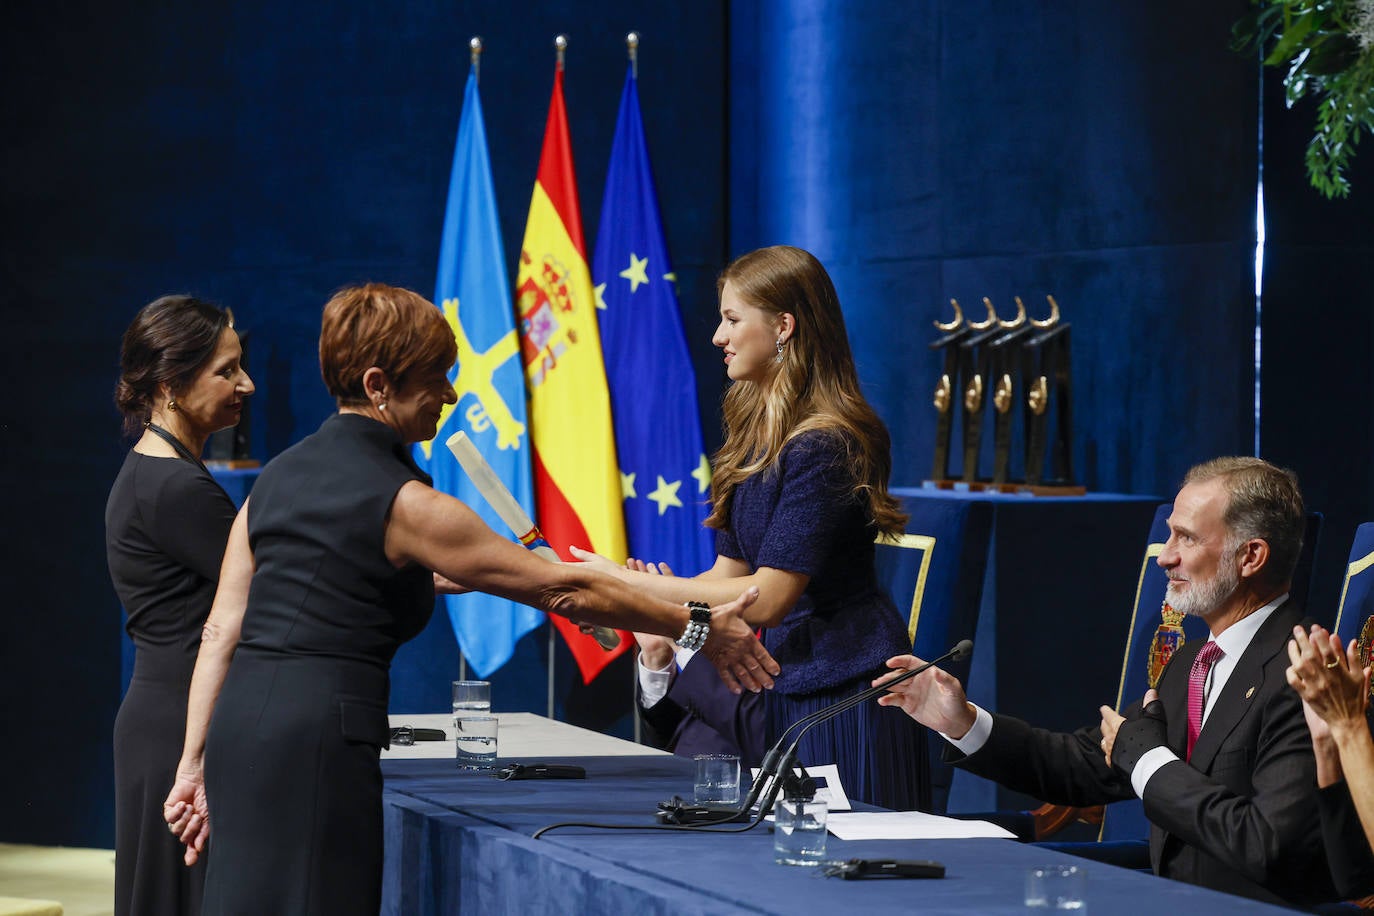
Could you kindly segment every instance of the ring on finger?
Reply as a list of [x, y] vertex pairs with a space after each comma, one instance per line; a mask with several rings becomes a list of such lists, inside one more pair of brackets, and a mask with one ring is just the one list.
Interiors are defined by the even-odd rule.
[[1333, 669], [1337, 667], [1339, 663], [1339, 659], [1334, 659], [1328, 663], [1326, 663], [1324, 667], [1327, 669]]

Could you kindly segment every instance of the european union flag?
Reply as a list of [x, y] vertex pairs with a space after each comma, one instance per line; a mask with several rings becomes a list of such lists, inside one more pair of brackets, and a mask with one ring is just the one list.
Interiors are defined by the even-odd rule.
[[[461, 429], [466, 433], [527, 512], [533, 510], [523, 371], [516, 334], [476, 73], [470, 71], [456, 140], [434, 300], [454, 330], [459, 358], [450, 376], [458, 395], [457, 405], [447, 406], [434, 441], [420, 444], [418, 459], [433, 477], [435, 488], [461, 499], [497, 531], [506, 534], [506, 528], [445, 447], [433, 447]], [[482, 594], [445, 596], [446, 606], [462, 653], [478, 676], [487, 676], [511, 658], [517, 640], [544, 621], [543, 613], [508, 600]]]
[[656, 192], [643, 129], [635, 75], [631, 65], [625, 82], [608, 172], [592, 272], [597, 294], [602, 342], [611, 398], [630, 556], [649, 561], [666, 561], [678, 575], [694, 575], [712, 566], [714, 558], [713, 536], [702, 524], [708, 513], [710, 470], [702, 445], [694, 375], [679, 313], [674, 276], [665, 243]]

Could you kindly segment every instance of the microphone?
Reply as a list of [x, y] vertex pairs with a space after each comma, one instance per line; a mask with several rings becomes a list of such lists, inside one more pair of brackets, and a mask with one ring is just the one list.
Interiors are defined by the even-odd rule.
[[[973, 642], [965, 638], [943, 655], [838, 702], [800, 719], [785, 730], [765, 760], [759, 776], [762, 780], [769, 763], [769, 758], [773, 758], [779, 770], [767, 775], [779, 777], [772, 780], [759, 807], [761, 817], [772, 805], [786, 781], [791, 779], [792, 769], [802, 737], [817, 725], [830, 720], [862, 703], [887, 691], [894, 685], [911, 679], [945, 661], [961, 661], [971, 654]], [[803, 769], [799, 782], [794, 782], [791, 787], [801, 797], [814, 797], [814, 783]], [[789, 733], [800, 726], [797, 736], [779, 759], [774, 757]], [[751, 800], [755, 793], [751, 786]]]
[[[943, 655], [799, 719], [787, 728], [767, 753], [745, 799], [737, 808], [725, 809], [680, 804], [677, 799], [660, 804], [659, 820], [687, 827], [715, 825], [750, 820], [749, 810], [764, 794], [755, 823], [765, 815], [787, 782], [790, 791], [788, 797], [814, 797], [814, 782], [803, 770], [800, 778], [793, 775], [799, 744], [805, 733], [823, 722], [828, 721], [870, 699], [888, 691], [891, 686], [910, 679], [943, 662], [963, 660], [971, 654], [973, 642], [965, 638]], [[791, 745], [784, 748], [788, 735], [800, 727]]]
[[[723, 809], [684, 804], [680, 799], [659, 803], [658, 824], [620, 824], [573, 822], [551, 824], [537, 830], [531, 837], [538, 839], [549, 831], [569, 827], [621, 830], [664, 830], [733, 833], [749, 831], [761, 823], [775, 801], [785, 779], [790, 778], [801, 738], [812, 728], [888, 690], [891, 686], [910, 679], [943, 662], [964, 660], [971, 653], [973, 642], [965, 638], [941, 656], [801, 718], [788, 727], [765, 755], [759, 774], [754, 780], [746, 797], [738, 807]], [[788, 735], [799, 728], [796, 738], [784, 749]], [[755, 815], [748, 814], [755, 803], [760, 803]], [[800, 789], [811, 777], [802, 776]], [[746, 822], [739, 826], [724, 826], [736, 822]]]

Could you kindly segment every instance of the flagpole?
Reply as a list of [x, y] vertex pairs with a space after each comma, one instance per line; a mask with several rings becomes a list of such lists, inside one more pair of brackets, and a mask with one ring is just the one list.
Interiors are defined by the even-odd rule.
[[548, 668], [547, 691], [547, 717], [551, 720], [555, 718], [554, 697], [554, 677], [556, 645], [555, 638], [555, 628], [550, 620], [548, 627]]
[[[638, 681], [637, 662], [631, 666], [630, 675], [630, 690], [631, 710], [633, 725], [633, 737], [636, 744], [643, 744], [642, 721], [639, 712], [637, 694]], [[638, 71], [638, 49], [641, 37], [637, 31], [631, 31], [626, 36], [627, 54], [631, 69], [632, 77], [637, 83]]]
[[[556, 629], [550, 620], [549, 626], [548, 649], [547, 713], [547, 718], [555, 719], [555, 687]], [[556, 52], [556, 71], [560, 73], [565, 70], [565, 53], [568, 43], [566, 35], [560, 34], [554, 38], [554, 45]]]
[[[482, 42], [480, 36], [475, 36], [470, 39], [470, 63], [474, 81], [480, 83], [480, 56], [482, 49]], [[459, 680], [468, 680], [466, 656], [460, 650], [460, 661]]]

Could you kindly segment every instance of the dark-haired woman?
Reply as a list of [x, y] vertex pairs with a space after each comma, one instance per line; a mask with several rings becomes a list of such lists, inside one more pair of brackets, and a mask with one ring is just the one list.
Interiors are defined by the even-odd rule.
[[198, 458], [210, 433], [237, 424], [244, 400], [255, 388], [242, 366], [240, 342], [227, 312], [189, 296], [166, 296], [142, 308], [124, 335], [116, 400], [129, 434], [141, 434], [129, 453], [110, 491], [106, 509], [107, 560], [115, 589], [127, 613], [127, 630], [137, 650], [133, 677], [115, 722], [116, 838], [115, 913], [120, 914], [191, 914], [200, 912], [204, 868], [187, 869], [182, 863], [183, 849], [164, 823], [162, 802], [173, 779], [183, 740], [188, 690], [203, 625], [209, 613], [235, 508]]
[[[813, 255], [795, 247], [773, 246], [741, 255], [717, 279], [721, 320], [712, 342], [722, 350], [731, 384], [722, 405], [726, 439], [712, 461], [712, 512], [705, 524], [717, 529], [717, 561], [696, 579], [679, 579], [616, 567], [590, 553], [574, 553], [624, 580], [675, 601], [691, 592], [711, 601], [750, 585], [760, 588], [761, 597], [745, 614], [746, 621], [765, 628], [764, 643], [783, 670], [763, 704], [767, 745], [800, 718], [867, 688], [872, 678], [885, 673], [887, 657], [911, 651], [906, 629], [890, 598], [876, 582], [874, 537], [902, 532], [907, 518], [887, 488], [891, 464], [889, 433], [861, 392], [838, 297], [826, 270]], [[919, 729], [870, 702], [818, 726], [803, 738], [798, 755], [805, 766], [836, 764], [848, 796], [897, 810], [928, 806], [925, 754]]]

